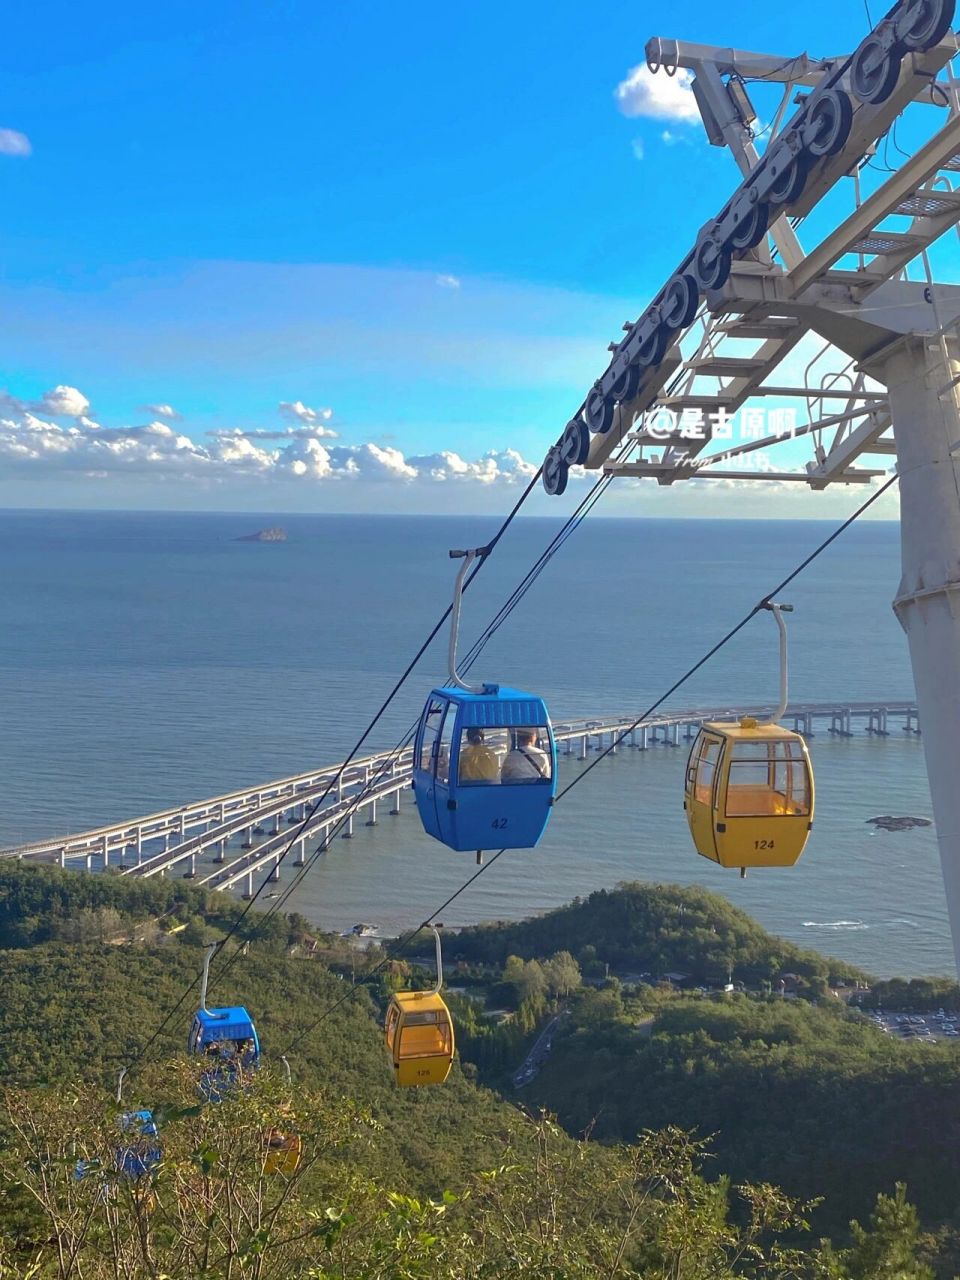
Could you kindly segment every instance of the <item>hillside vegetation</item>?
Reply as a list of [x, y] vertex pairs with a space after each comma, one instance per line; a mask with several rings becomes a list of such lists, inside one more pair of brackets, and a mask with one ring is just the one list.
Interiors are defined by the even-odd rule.
[[789, 971], [815, 983], [839, 979], [849, 982], [868, 977], [855, 966], [798, 947], [765, 931], [756, 921], [721, 897], [701, 888], [631, 883], [592, 893], [589, 897], [523, 922], [496, 922], [459, 931], [448, 948], [450, 956], [466, 960], [503, 962], [512, 954], [529, 959], [566, 949], [584, 963], [597, 960], [615, 969], [658, 977], [676, 970], [702, 983], [724, 983], [730, 975], [752, 985]]
[[[833, 966], [779, 942], [712, 894], [636, 886], [594, 897], [604, 916], [592, 939], [588, 903], [517, 926], [470, 930], [449, 940], [468, 990], [451, 1001], [460, 1019], [462, 1059], [441, 1089], [399, 1092], [393, 1085], [378, 1020], [390, 988], [411, 980], [406, 963], [394, 962], [368, 977], [380, 954], [349, 952], [333, 937], [308, 956], [303, 918], [278, 916], [246, 947], [228, 949], [213, 966], [212, 1001], [245, 1003], [255, 1014], [268, 1066], [220, 1106], [199, 1106], [195, 1064], [182, 1055], [207, 936], [220, 935], [241, 909], [233, 900], [173, 882], [98, 877], [7, 864], [0, 868], [0, 1083], [0, 1277], [157, 1277], [561, 1277], [636, 1276], [680, 1280], [747, 1276], [843, 1280], [950, 1275], [947, 1211], [957, 1178], [946, 1162], [957, 1082], [954, 1059], [935, 1051], [907, 1050], [915, 1088], [875, 1031], [832, 1009], [743, 997], [719, 1003], [596, 977], [597, 986], [582, 986], [581, 976], [609, 963], [703, 971], [723, 963], [767, 981], [785, 966], [821, 979]], [[865, 1055], [871, 1057], [878, 1106], [886, 1089], [918, 1115], [928, 1106], [944, 1132], [923, 1131], [914, 1145], [864, 1146], [855, 1195], [826, 1160], [812, 1160], [818, 1140], [833, 1152], [866, 1136], [849, 1112], [842, 1140], [831, 1133], [843, 1109], [829, 1104], [832, 1088]], [[116, 1175], [118, 1108], [111, 1096], [121, 1067], [130, 1067], [123, 1105], [152, 1107], [160, 1120], [163, 1158], [154, 1178], [136, 1182]], [[526, 1114], [476, 1078], [505, 1086], [542, 1021], [569, 1006], [544, 1071], [523, 1095]], [[263, 1134], [277, 1123], [304, 1136], [304, 1160], [290, 1178], [265, 1174]], [[823, 1244], [803, 1225], [826, 1190], [837, 1244]], [[483, 997], [504, 999], [516, 1012], [500, 1025], [483, 1017]], [[904, 1174], [924, 1194], [924, 1226], [897, 1183]], [[922, 1144], [935, 1152], [930, 1178], [943, 1184], [936, 1200], [922, 1180]], [[866, 1226], [848, 1233], [844, 1222], [854, 1202]], [[288, 1088], [277, 1064], [281, 1052], [291, 1061], [293, 1084]], [[558, 1111], [566, 1131], [539, 1114], [539, 1105]], [[781, 1180], [795, 1197], [767, 1185]]]

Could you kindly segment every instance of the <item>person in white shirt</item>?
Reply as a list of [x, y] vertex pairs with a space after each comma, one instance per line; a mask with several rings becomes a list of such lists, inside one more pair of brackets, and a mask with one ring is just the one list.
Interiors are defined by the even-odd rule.
[[505, 757], [501, 770], [501, 782], [532, 782], [550, 779], [550, 758], [537, 744], [537, 729], [524, 727], [514, 730], [514, 746]]

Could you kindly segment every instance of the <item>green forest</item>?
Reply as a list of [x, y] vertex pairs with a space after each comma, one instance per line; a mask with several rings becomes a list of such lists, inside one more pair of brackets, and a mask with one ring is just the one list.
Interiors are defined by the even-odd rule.
[[[957, 1274], [957, 1150], [960, 1133], [960, 1057], [954, 1046], [896, 1043], [830, 991], [838, 983], [874, 999], [868, 975], [773, 937], [722, 899], [699, 889], [627, 884], [521, 924], [483, 926], [445, 935], [449, 1003], [457, 1026], [459, 1058], [444, 1087], [397, 1090], [383, 1048], [382, 1016], [390, 991], [430, 980], [422, 939], [401, 956], [319, 934], [303, 917], [251, 913], [212, 967], [212, 1002], [245, 1004], [254, 1015], [264, 1049], [264, 1067], [217, 1105], [203, 1104], [185, 1042], [197, 998], [204, 943], [221, 938], [243, 909], [231, 898], [170, 880], [141, 881], [8, 863], [0, 867], [0, 1277], [379, 1277], [818, 1277], [824, 1280], [949, 1277]], [[134, 1179], [117, 1174], [121, 1112], [144, 1107], [156, 1115], [163, 1158], [150, 1177]], [[304, 1155], [293, 1173], [267, 1172], [264, 1135], [277, 1128], [300, 1135]], [[518, 1082], [517, 1071], [546, 1027], [552, 1045], [533, 1077]], [[886, 1008], [912, 991], [885, 984]], [[950, 999], [950, 983], [914, 990]], [[119, 1074], [126, 1068], [122, 1105], [114, 1098]]]

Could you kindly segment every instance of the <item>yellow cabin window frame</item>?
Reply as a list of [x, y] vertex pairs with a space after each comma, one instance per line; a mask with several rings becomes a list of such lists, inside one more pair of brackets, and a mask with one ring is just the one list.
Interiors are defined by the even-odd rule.
[[809, 764], [800, 744], [792, 740], [732, 742], [727, 763], [724, 812], [727, 818], [757, 818], [768, 819], [810, 817], [812, 805], [812, 791]]
[[[399, 1040], [395, 1055], [401, 1060], [450, 1057], [452, 1053], [452, 1037], [450, 1020], [440, 1011], [425, 1011], [421, 1012], [406, 1012], [403, 1017]], [[436, 1031], [438, 1043], [436, 1047], [426, 1047], [420, 1042], [412, 1048], [405, 1050], [404, 1043], [407, 1038], [406, 1032], [418, 1028], [431, 1028]]]

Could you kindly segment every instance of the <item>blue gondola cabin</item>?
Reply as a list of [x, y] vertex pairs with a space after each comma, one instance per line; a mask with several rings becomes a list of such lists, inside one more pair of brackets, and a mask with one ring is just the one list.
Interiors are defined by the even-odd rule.
[[457, 851], [475, 851], [493, 848], [534, 848], [547, 825], [556, 788], [557, 763], [554, 736], [543, 699], [522, 691], [486, 684], [477, 692], [454, 688], [433, 689], [424, 709], [415, 744], [413, 786], [422, 822], [427, 833]]
[[162, 1161], [162, 1151], [157, 1127], [150, 1109], [122, 1114], [120, 1121], [120, 1127], [125, 1136], [124, 1143], [118, 1150], [116, 1159], [118, 1171], [128, 1178], [139, 1179], [152, 1173]]
[[211, 1101], [221, 1101], [224, 1092], [245, 1072], [256, 1069], [260, 1055], [260, 1042], [254, 1023], [245, 1007], [237, 1006], [198, 1010], [195, 1015], [188, 1042], [188, 1052], [201, 1056], [209, 1067], [203, 1074], [200, 1085], [201, 1092]]

